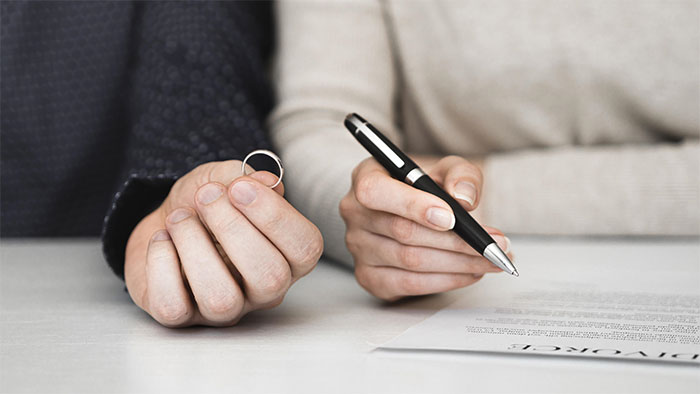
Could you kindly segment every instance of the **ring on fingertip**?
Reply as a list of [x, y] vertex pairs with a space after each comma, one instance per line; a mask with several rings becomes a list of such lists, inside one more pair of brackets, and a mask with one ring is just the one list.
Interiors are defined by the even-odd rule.
[[273, 189], [281, 183], [284, 173], [284, 169], [282, 165], [281, 160], [276, 154], [268, 150], [263, 149], [259, 149], [251, 152], [246, 156], [242, 162], [241, 170], [244, 175], [249, 175], [246, 168], [246, 164], [249, 159], [254, 156], [259, 154], [267, 156], [273, 159], [277, 165], [279, 170], [278, 179], [276, 183], [270, 187]]

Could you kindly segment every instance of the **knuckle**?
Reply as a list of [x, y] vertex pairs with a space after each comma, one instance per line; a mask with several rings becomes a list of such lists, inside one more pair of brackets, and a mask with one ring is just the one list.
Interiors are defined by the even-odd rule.
[[313, 268], [322, 255], [324, 248], [324, 244], [323, 239], [319, 230], [316, 228], [309, 242], [302, 249], [299, 253], [298, 264], [307, 269]]
[[216, 180], [228, 180], [241, 174], [241, 161], [237, 160], [224, 160], [226, 161], [215, 162], [211, 162], [212, 166], [207, 172], [209, 176], [209, 179]]
[[388, 302], [394, 302], [399, 300], [404, 297], [400, 295], [382, 295], [378, 297]]
[[372, 268], [364, 264], [356, 263], [355, 268], [355, 277], [358, 284], [369, 293], [374, 296], [385, 301], [392, 302], [401, 298], [403, 296], [390, 292], [392, 291], [385, 286], [377, 285], [373, 279], [376, 277], [376, 273], [372, 272]]
[[156, 320], [165, 326], [172, 327], [184, 324], [191, 316], [191, 312], [186, 303], [181, 301], [176, 301], [173, 300], [169, 301], [163, 301], [154, 303], [151, 307], [151, 313]]
[[242, 299], [231, 292], [227, 291], [217, 291], [207, 295], [200, 305], [202, 307], [207, 310], [207, 318], [214, 320], [219, 320], [226, 321], [235, 318], [240, 312], [242, 308]]
[[187, 184], [189, 180], [189, 178], [186, 174], [185, 176], [178, 178], [175, 182], [171, 188], [169, 195], [170, 196], [176, 196], [182, 194], [183, 190], [185, 190]]
[[264, 217], [263, 222], [261, 225], [266, 229], [279, 227], [283, 228], [287, 227], [289, 220], [288, 211], [281, 209], [270, 209]]
[[367, 168], [370, 167], [374, 159], [370, 157], [368, 157], [360, 162], [359, 164], [354, 167], [351, 175], [351, 179], [354, 180], [367, 170]]
[[402, 295], [413, 295], [422, 293], [423, 287], [424, 287], [423, 282], [420, 277], [420, 275], [414, 274], [401, 275], [397, 280], [399, 293]]
[[483, 176], [481, 170], [477, 167], [471, 164], [467, 164], [462, 172], [463, 176], [473, 182], [477, 189], [483, 181]]
[[281, 305], [284, 300], [284, 296], [280, 296], [280, 297], [257, 307], [256, 309], [271, 309]]
[[257, 291], [263, 299], [269, 301], [277, 298], [284, 294], [291, 284], [291, 274], [289, 270], [281, 267], [281, 264], [277, 264], [275, 268], [268, 269], [262, 277], [256, 287]]
[[402, 217], [398, 216], [394, 216], [391, 220], [390, 227], [390, 233], [393, 238], [401, 243], [409, 243], [413, 240], [415, 233], [417, 229], [417, 225], [413, 222]]
[[209, 182], [210, 173], [215, 166], [217, 162], [209, 162], [200, 164], [193, 169], [183, 177], [181, 178], [183, 185], [188, 184], [191, 180], [196, 185], [201, 185]]
[[174, 256], [172, 256], [168, 253], [164, 252], [166, 251], [161, 248], [162, 245], [154, 245], [152, 244], [149, 248], [146, 261], [146, 264], [154, 264], [160, 266], [170, 263], [174, 260]]
[[[193, 173], [197, 175], [203, 176], [208, 182], [209, 174], [222, 162], [208, 162], [200, 164], [194, 168]], [[198, 178], [201, 179], [203, 178]]]
[[196, 166], [191, 172], [194, 174], [198, 174], [201, 172], [207, 172], [217, 163], [215, 162], [206, 162], [208, 163], [203, 163]]
[[457, 165], [454, 167], [459, 175], [460, 174], [467, 175], [472, 178], [478, 181], [482, 180], [482, 173], [480, 168], [476, 165], [469, 161], [461, 157], [457, 157], [458, 161], [456, 161]]
[[[428, 209], [425, 205], [425, 200], [421, 199], [414, 199], [412, 198], [405, 202], [401, 210], [401, 214], [406, 217], [415, 217], [417, 212], [424, 211]], [[426, 215], [424, 213], [420, 218], [422, 218]]]
[[358, 244], [356, 231], [349, 229], [350, 230], [346, 231], [345, 238], [345, 242], [348, 249], [353, 255], [359, 250], [358, 248], [359, 244]]
[[[210, 225], [215, 232], [219, 232], [223, 234], [233, 234], [237, 232], [241, 227], [245, 219], [240, 215], [233, 215], [224, 217], [216, 215], [218, 216], [209, 220], [207, 224]], [[213, 223], [209, 223], [210, 220]]]
[[419, 250], [417, 247], [401, 246], [398, 253], [399, 255], [399, 261], [402, 267], [406, 269], [412, 271], [417, 270], [422, 266], [422, 261]]
[[362, 264], [356, 261], [355, 268], [355, 276], [356, 280], [360, 286], [369, 292], [373, 294], [373, 290], [370, 281], [371, 277], [368, 272], [369, 268]]
[[455, 167], [455, 173], [458, 175], [465, 175], [473, 178], [477, 176], [478, 172], [479, 171], [477, 167], [472, 164], [468, 162], [464, 162], [459, 165]]
[[374, 190], [376, 189], [377, 181], [376, 176], [362, 176], [357, 182], [355, 186], [355, 196], [358, 201], [364, 206], [372, 206], [374, 202]]
[[346, 194], [341, 200], [339, 204], [339, 212], [342, 219], [347, 222], [351, 217], [354, 205], [352, 200], [353, 200], [352, 194]]

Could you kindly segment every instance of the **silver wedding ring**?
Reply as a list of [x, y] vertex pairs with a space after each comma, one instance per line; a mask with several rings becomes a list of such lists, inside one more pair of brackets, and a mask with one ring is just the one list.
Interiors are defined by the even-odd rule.
[[279, 169], [279, 173], [277, 182], [270, 188], [274, 188], [280, 184], [282, 180], [284, 172], [284, 169], [282, 165], [281, 160], [276, 154], [268, 150], [260, 149], [261, 150], [256, 150], [249, 153], [244, 159], [242, 163], [242, 167], [241, 167], [243, 175], [250, 175], [247, 171], [246, 164], [249, 159], [253, 156], [259, 154], [265, 155], [273, 159], [277, 165]]

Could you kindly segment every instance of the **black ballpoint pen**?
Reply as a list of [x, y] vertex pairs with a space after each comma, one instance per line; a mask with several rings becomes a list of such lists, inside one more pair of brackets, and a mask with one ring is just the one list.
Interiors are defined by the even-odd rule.
[[414, 162], [373, 126], [359, 115], [353, 113], [346, 116], [344, 124], [351, 133], [388, 172], [393, 177], [418, 189], [432, 194], [447, 202], [452, 209], [456, 220], [452, 230], [478, 252], [495, 265], [511, 275], [519, 276], [518, 272], [511, 261], [492, 238], [467, 212], [461, 205], [438, 185]]

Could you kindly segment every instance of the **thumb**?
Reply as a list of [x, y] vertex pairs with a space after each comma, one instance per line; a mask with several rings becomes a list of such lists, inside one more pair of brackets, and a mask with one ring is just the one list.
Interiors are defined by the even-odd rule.
[[178, 179], [172, 187], [162, 206], [163, 210], [163, 214], [167, 216], [172, 210], [181, 207], [188, 207], [195, 208], [194, 196], [200, 187], [211, 182], [216, 182], [227, 185], [237, 178], [243, 175], [241, 168], [241, 161], [237, 160], [228, 160], [224, 161], [210, 162], [199, 165]]
[[[215, 162], [207, 163], [207, 182], [201, 184], [197, 187], [209, 182], [217, 182], [227, 186], [237, 178], [243, 176], [247, 173], [250, 177], [265, 185], [270, 186], [274, 185], [278, 179], [277, 175], [267, 171], [257, 171], [247, 163], [245, 173], [241, 166], [242, 162], [239, 160], [229, 160], [227, 161]], [[281, 181], [273, 190], [284, 196], [284, 187]]]
[[478, 205], [480, 199], [483, 181], [483, 177], [480, 168], [465, 159], [457, 156], [447, 156], [436, 163], [428, 172], [431, 177], [437, 182], [442, 184], [443, 188], [465, 208], [469, 211], [474, 210]]
[[[183, 176], [174, 184], [163, 205], [165, 216], [175, 208], [186, 206], [194, 208], [195, 206], [194, 197], [198, 189], [204, 185], [213, 182], [219, 183], [227, 187], [236, 179], [245, 175], [241, 166], [242, 162], [239, 160], [227, 160], [206, 163], [198, 166]], [[257, 172], [251, 167], [247, 165], [247, 170], [253, 178], [262, 183], [271, 186], [277, 181], [277, 177], [273, 174], [265, 171]], [[284, 187], [281, 183], [273, 189], [282, 196], [284, 193]]]

